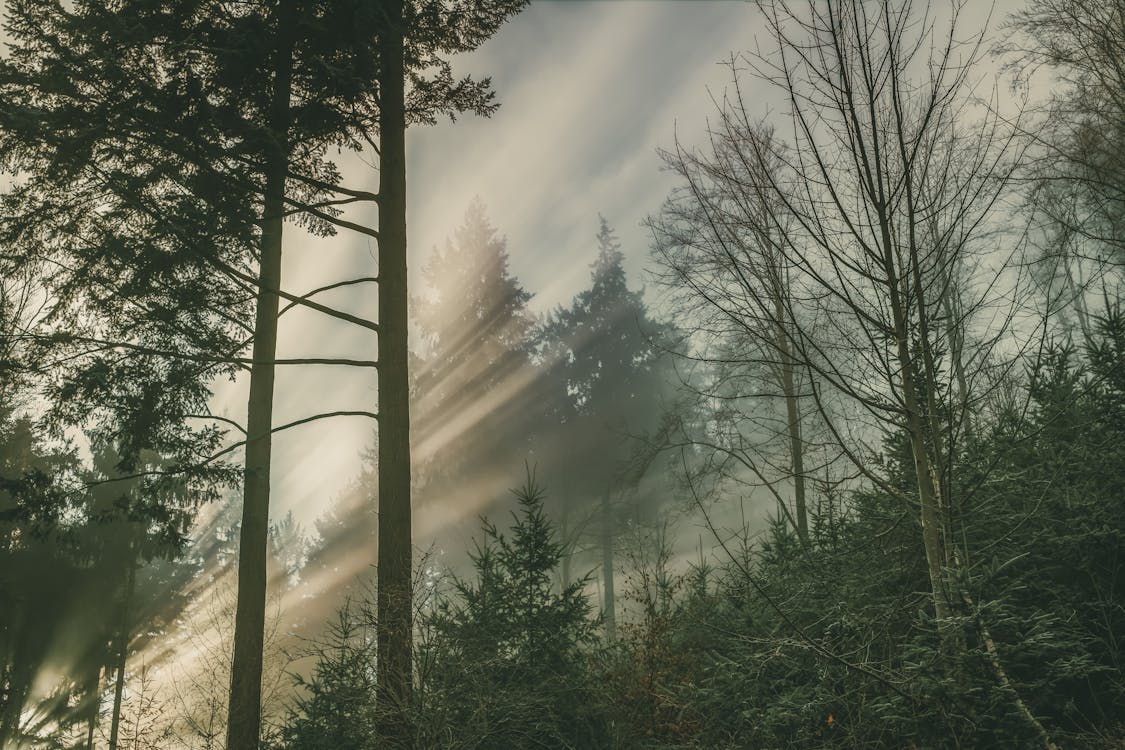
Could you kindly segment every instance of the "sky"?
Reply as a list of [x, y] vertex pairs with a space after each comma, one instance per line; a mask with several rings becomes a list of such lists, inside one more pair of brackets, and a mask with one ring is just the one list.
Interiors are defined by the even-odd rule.
[[[512, 272], [533, 295], [531, 310], [542, 313], [568, 301], [587, 284], [600, 213], [620, 236], [632, 286], [642, 287], [646, 279], [649, 237], [641, 222], [657, 210], [675, 182], [663, 169], [657, 149], [702, 142], [710, 113], [730, 81], [729, 56], [754, 48], [763, 23], [753, 3], [734, 0], [535, 0], [478, 50], [455, 60], [455, 73], [491, 77], [501, 108], [490, 118], [466, 117], [408, 131], [408, 240], [413, 293], [420, 293], [418, 273], [432, 249], [451, 235], [475, 195], [484, 201], [494, 225], [507, 237]], [[358, 417], [313, 424], [275, 439], [274, 516], [292, 510], [298, 519], [311, 522], [359, 471], [361, 449], [370, 443], [373, 425]], [[275, 423], [280, 424], [323, 408], [369, 408], [374, 402], [374, 374], [303, 368], [279, 376]], [[290, 291], [300, 292], [353, 275], [374, 271], [374, 240], [353, 236], [320, 243], [290, 230], [285, 273]], [[365, 348], [374, 353], [375, 339], [366, 332], [308, 311], [295, 311], [281, 324], [280, 355], [355, 356]], [[994, 27], [1016, 3], [973, 0], [965, 6], [962, 29], [971, 33], [986, 23], [991, 10]], [[335, 305], [375, 318], [375, 297], [355, 288], [330, 298]], [[744, 92], [763, 117], [783, 105], [766, 86], [744, 82]], [[378, 175], [362, 161], [351, 156], [342, 162], [347, 181], [375, 189]], [[219, 395], [230, 416], [245, 414], [245, 395]], [[431, 529], [416, 528], [416, 537], [423, 544]]]
[[[753, 48], [762, 26], [753, 3], [731, 0], [536, 0], [479, 49], [454, 61], [456, 73], [491, 77], [501, 109], [488, 119], [470, 116], [408, 131], [408, 239], [413, 292], [422, 293], [418, 273], [432, 249], [452, 234], [470, 201], [479, 195], [499, 232], [507, 237], [512, 272], [534, 296], [529, 307], [540, 314], [568, 301], [586, 285], [601, 213], [621, 238], [631, 285], [645, 285], [649, 241], [642, 220], [656, 211], [674, 183], [662, 170], [658, 148], [701, 142], [714, 103], [731, 79], [724, 62], [734, 53]], [[275, 519], [290, 511], [308, 527], [359, 474], [363, 449], [371, 444], [375, 425], [359, 416], [313, 422], [275, 435], [271, 514]], [[275, 397], [275, 425], [331, 410], [374, 409], [376, 379], [373, 371], [329, 366], [281, 367]], [[283, 287], [296, 294], [349, 277], [375, 275], [375, 241], [351, 233], [324, 240], [287, 228]], [[278, 357], [318, 356], [374, 359], [376, 340], [371, 332], [299, 307], [281, 319]], [[358, 286], [318, 297], [319, 301], [374, 319], [376, 298], [370, 287]], [[241, 423], [246, 416], [245, 382], [215, 384], [214, 410]], [[339, 160], [348, 185], [376, 190], [377, 174], [362, 155], [342, 154]], [[745, 91], [763, 116], [780, 105], [763, 86], [751, 84]], [[984, 21], [993, 4], [971, 0], [965, 29]], [[416, 528], [416, 537], [423, 545], [433, 529]], [[1001, 19], [1011, 2], [1003, 2], [992, 13]], [[355, 216], [374, 225], [374, 215]]]
[[[488, 119], [470, 116], [408, 131], [408, 239], [413, 292], [422, 292], [418, 273], [432, 249], [450, 237], [475, 195], [484, 200], [493, 224], [507, 237], [513, 272], [534, 296], [530, 308], [540, 313], [567, 302], [587, 284], [600, 212], [615, 227], [621, 239], [632, 286], [643, 287], [649, 242], [641, 221], [658, 208], [674, 181], [662, 171], [657, 148], [671, 146], [677, 133], [689, 142], [703, 133], [712, 104], [709, 91], [720, 92], [730, 76], [722, 60], [753, 43], [756, 12], [744, 2], [601, 1], [536, 1], [475, 52], [455, 60], [456, 73], [491, 77], [501, 109]], [[290, 511], [306, 525], [314, 520], [360, 471], [362, 449], [370, 443], [374, 428], [369, 420], [348, 417], [306, 425], [275, 436], [272, 514], [276, 518]], [[305, 367], [282, 370], [277, 382], [275, 425], [321, 411], [372, 408], [375, 397], [375, 373], [344, 368]], [[375, 242], [356, 235], [320, 240], [288, 228], [283, 283], [290, 292], [302, 293], [326, 283], [374, 272]], [[282, 317], [278, 356], [373, 356], [376, 339], [365, 330], [299, 308]], [[320, 300], [374, 319], [376, 299], [370, 289], [356, 288], [323, 296]], [[246, 408], [244, 384], [219, 384], [215, 402], [218, 413], [241, 420]], [[341, 163], [349, 184], [375, 189], [378, 175], [359, 157], [345, 154]], [[415, 534], [421, 544], [434, 529], [418, 528]]]

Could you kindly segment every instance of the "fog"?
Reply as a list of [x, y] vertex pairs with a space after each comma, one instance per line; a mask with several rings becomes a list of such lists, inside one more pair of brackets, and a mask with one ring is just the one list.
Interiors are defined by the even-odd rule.
[[[1119, 158], [1109, 146], [1121, 92], [1068, 40], [1099, 25], [1056, 29], [1020, 2], [809, 4], [631, 0], [405, 4], [420, 35], [396, 53], [323, 20], [362, 19], [383, 35], [386, 19], [343, 2], [305, 10], [286, 1], [247, 9], [1, 2], [0, 91], [23, 98], [0, 112], [1, 286], [0, 323], [0, 575], [0, 747], [239, 748], [237, 725], [276, 750], [388, 741], [406, 747], [712, 747], [981, 746], [1007, 735], [1049, 747], [1119, 738], [1120, 662], [1112, 631], [1121, 614], [1108, 556], [1120, 503], [1114, 471], [1121, 243]], [[407, 321], [379, 319], [386, 216], [384, 96], [382, 56], [405, 53]], [[380, 441], [409, 440], [409, 606], [398, 616], [379, 567], [380, 513]], [[400, 323], [408, 333], [409, 435], [380, 412], [378, 347]], [[269, 366], [268, 518], [253, 515], [250, 498], [251, 384]], [[257, 360], [266, 277], [270, 184], [284, 209], [276, 348]], [[264, 635], [256, 641], [261, 601], [240, 601], [240, 546], [266, 522]], [[1090, 504], [1086, 542], [1048, 531], [1075, 502]], [[238, 698], [239, 668], [260, 669], [261, 700]], [[1094, 573], [1074, 598], [1056, 565]], [[406, 676], [384, 666], [404, 629]], [[282, 52], [240, 45], [266, 28]], [[1125, 19], [1112, 0], [1081, 11]], [[278, 139], [268, 119], [281, 110], [292, 122]], [[287, 147], [280, 177], [260, 167]], [[1082, 457], [1056, 463], [1041, 456], [1072, 448]], [[1049, 662], [1054, 695], [1033, 674]]]

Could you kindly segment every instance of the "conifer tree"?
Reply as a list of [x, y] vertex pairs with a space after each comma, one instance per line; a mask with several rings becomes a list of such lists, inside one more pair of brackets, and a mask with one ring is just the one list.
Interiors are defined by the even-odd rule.
[[640, 445], [631, 440], [656, 429], [662, 416], [671, 382], [670, 359], [665, 355], [673, 337], [669, 328], [650, 317], [641, 292], [628, 289], [621, 245], [605, 219], [599, 217], [598, 252], [591, 266], [591, 286], [577, 295], [569, 308], [556, 310], [542, 332], [546, 362], [559, 391], [559, 479], [568, 496], [566, 500], [579, 513], [592, 511], [597, 518], [606, 626], [611, 639], [615, 633], [614, 546], [618, 520], [615, 498], [636, 487], [642, 477], [632, 460]]
[[498, 461], [524, 460], [536, 410], [529, 400], [533, 321], [526, 308], [531, 296], [510, 273], [506, 241], [488, 221], [483, 202], [478, 198], [471, 201], [461, 225], [442, 249], [435, 248], [422, 273], [428, 292], [415, 301], [415, 317], [422, 334], [424, 349], [413, 381], [415, 414], [414, 433], [419, 452], [416, 462], [433, 465], [435, 476], [427, 476], [426, 484], [480, 486], [471, 474], [495, 468]]
[[453, 732], [466, 747], [608, 747], [608, 732], [586, 661], [596, 642], [596, 624], [584, 594], [585, 580], [576, 581], [558, 591], [554, 577], [565, 551], [543, 509], [544, 493], [532, 476], [516, 494], [519, 504], [508, 535], [486, 520], [483, 524], [484, 539], [477, 541], [472, 557], [475, 579], [455, 578], [452, 594], [441, 599], [423, 622], [430, 635], [421, 656], [428, 677], [421, 712], [430, 744], [441, 745]]
[[377, 620], [378, 638], [378, 679], [382, 736], [394, 746], [412, 746], [409, 710], [412, 700], [412, 620], [411, 473], [408, 332], [406, 151], [404, 134], [409, 124], [434, 122], [437, 115], [471, 111], [488, 116], [495, 108], [489, 80], [454, 79], [447, 55], [471, 51], [490, 38], [507, 19], [526, 5], [528, 0], [387, 0], [381, 7], [384, 25], [379, 32], [379, 227], [379, 382], [378, 500], [379, 504]]
[[363, 605], [349, 601], [338, 611], [323, 640], [314, 650], [317, 661], [308, 679], [297, 677], [297, 686], [305, 692], [295, 702], [279, 735], [279, 744], [287, 750], [332, 750], [336, 748], [356, 748], [370, 746], [377, 742], [375, 714], [375, 641], [373, 624]]

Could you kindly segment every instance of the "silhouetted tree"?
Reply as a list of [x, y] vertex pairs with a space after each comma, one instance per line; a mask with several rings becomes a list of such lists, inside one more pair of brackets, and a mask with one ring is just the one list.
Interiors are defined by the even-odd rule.
[[406, 151], [404, 134], [409, 124], [433, 122], [438, 115], [469, 111], [488, 116], [495, 108], [489, 80], [454, 79], [447, 55], [471, 51], [490, 38], [505, 21], [527, 4], [527, 0], [387, 0], [380, 8], [384, 24], [378, 34], [379, 227], [379, 274], [378, 401], [379, 405], [378, 478], [379, 523], [377, 585], [378, 681], [385, 739], [395, 745], [411, 745], [408, 711], [412, 701], [412, 607], [411, 485], [408, 328]]
[[30, 419], [14, 416], [7, 405], [0, 407], [0, 602], [0, 647], [3, 660], [0, 678], [0, 744], [14, 743], [18, 739], [21, 721], [36, 673], [49, 658], [75, 579], [75, 560], [55, 546], [61, 535], [61, 520], [72, 507], [56, 483], [59, 474], [73, 468], [75, 460], [64, 453], [51, 451], [35, 432]]
[[642, 448], [641, 437], [659, 427], [674, 382], [667, 350], [674, 342], [669, 328], [651, 318], [640, 292], [628, 289], [620, 244], [605, 219], [600, 219], [597, 256], [591, 267], [591, 286], [577, 295], [571, 306], [554, 312], [541, 332], [543, 355], [549, 378], [558, 384], [555, 419], [560, 423], [554, 457], [557, 480], [574, 515], [596, 508], [606, 625], [612, 639], [615, 623], [613, 546], [619, 520], [615, 500], [637, 486], [648, 463], [632, 461]]
[[426, 746], [447, 746], [451, 741], [465, 747], [609, 747], [609, 734], [587, 658], [596, 643], [596, 624], [583, 591], [586, 580], [576, 581], [557, 591], [554, 576], [565, 552], [543, 510], [544, 494], [531, 479], [517, 494], [520, 505], [508, 537], [487, 521], [472, 556], [475, 579], [454, 578], [452, 594], [441, 598], [423, 620], [428, 635], [421, 658], [427, 665], [420, 721]]
[[489, 464], [505, 451], [521, 454], [517, 433], [527, 428], [523, 398], [530, 373], [533, 321], [526, 308], [531, 296], [510, 273], [506, 241], [489, 222], [483, 202], [478, 197], [468, 206], [463, 222], [443, 249], [435, 248], [422, 273], [428, 293], [416, 300], [414, 317], [422, 333], [424, 352], [415, 380], [415, 444], [420, 446], [420, 460], [439, 462], [445, 473], [466, 466]]
[[375, 641], [374, 624], [364, 605], [348, 601], [337, 613], [322, 640], [312, 649], [317, 661], [308, 679], [297, 677], [296, 686], [302, 691], [290, 711], [287, 720], [279, 732], [278, 745], [289, 750], [323, 750], [369, 746], [377, 741], [375, 706], [376, 691], [375, 672]]

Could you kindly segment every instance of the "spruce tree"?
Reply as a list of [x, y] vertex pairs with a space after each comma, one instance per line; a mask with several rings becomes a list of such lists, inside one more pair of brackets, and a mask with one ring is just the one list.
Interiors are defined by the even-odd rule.
[[564, 490], [569, 514], [595, 517], [602, 568], [602, 582], [607, 633], [613, 638], [615, 632], [614, 545], [620, 519], [617, 499], [638, 486], [649, 464], [638, 458], [643, 444], [637, 439], [657, 429], [669, 401], [670, 387], [674, 380], [667, 351], [674, 341], [670, 327], [651, 318], [641, 292], [628, 289], [623, 253], [618, 239], [604, 218], [599, 217], [598, 250], [591, 268], [590, 287], [577, 295], [570, 307], [556, 310], [540, 333], [550, 379], [557, 384], [556, 418], [560, 425], [556, 439], [557, 481]]
[[327, 750], [368, 747], [377, 744], [375, 713], [375, 637], [373, 624], [363, 604], [348, 601], [337, 613], [321, 643], [314, 648], [316, 663], [309, 678], [297, 677], [296, 682], [300, 692], [279, 734], [277, 745], [288, 750]]
[[529, 398], [529, 386], [532, 375], [532, 319], [526, 308], [531, 296], [510, 272], [506, 241], [488, 221], [483, 202], [478, 197], [469, 205], [461, 225], [443, 248], [435, 248], [422, 273], [427, 291], [415, 301], [415, 319], [422, 333], [423, 348], [413, 380], [415, 413], [414, 434], [420, 453], [415, 462], [422, 464], [424, 494], [444, 494], [465, 486], [481, 488], [481, 477], [507, 462], [525, 459], [537, 410]]
[[565, 552], [545, 514], [543, 490], [531, 478], [516, 494], [520, 505], [507, 535], [493, 524], [483, 521], [483, 539], [477, 541], [472, 556], [475, 579], [454, 578], [452, 594], [442, 598], [424, 618], [423, 631], [430, 633], [420, 657], [428, 677], [421, 707], [425, 738], [434, 745], [445, 744], [443, 738], [454, 732], [466, 747], [609, 747], [608, 733], [588, 661], [596, 642], [596, 624], [584, 593], [587, 580], [576, 581], [559, 591], [554, 578]]

